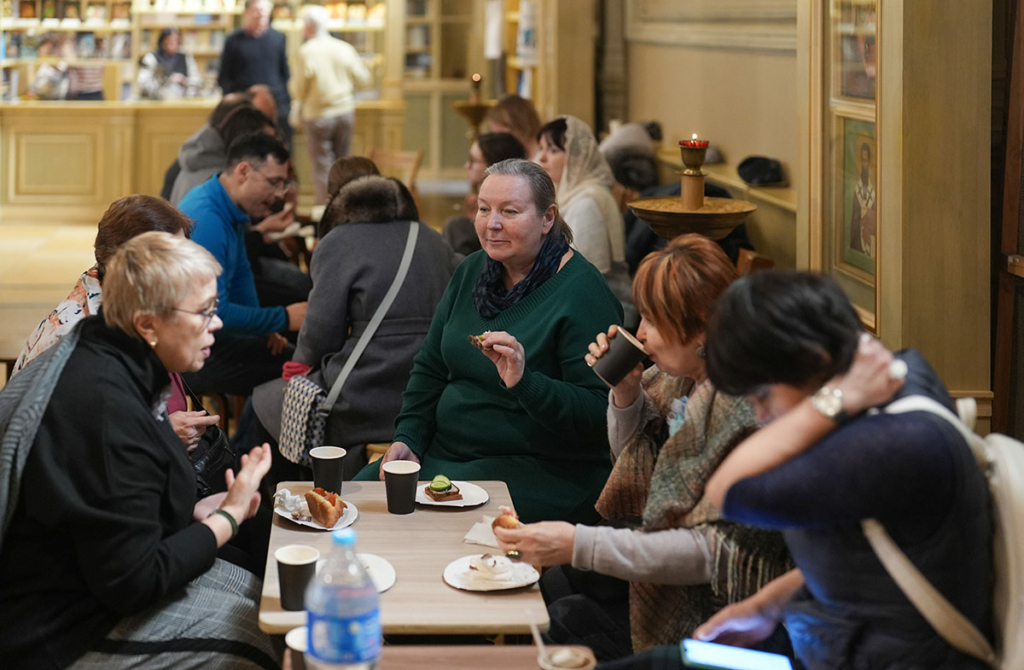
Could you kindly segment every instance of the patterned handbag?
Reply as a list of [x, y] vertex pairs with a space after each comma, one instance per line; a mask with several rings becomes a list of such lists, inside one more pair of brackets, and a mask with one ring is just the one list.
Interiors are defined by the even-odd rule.
[[293, 463], [311, 467], [310, 449], [323, 445], [326, 421], [339, 396], [343, 384], [355, 366], [397, 295], [408, 272], [419, 231], [419, 222], [411, 222], [405, 248], [398, 271], [386, 295], [378, 307], [331, 388], [330, 393], [326, 393], [319, 385], [302, 375], [293, 376], [285, 388], [279, 449], [282, 455]]
[[303, 375], [295, 375], [285, 387], [279, 448], [283, 456], [293, 463], [311, 467], [311, 460], [308, 454], [310, 449], [323, 444], [324, 432], [329, 409], [325, 409], [327, 394], [320, 386]]

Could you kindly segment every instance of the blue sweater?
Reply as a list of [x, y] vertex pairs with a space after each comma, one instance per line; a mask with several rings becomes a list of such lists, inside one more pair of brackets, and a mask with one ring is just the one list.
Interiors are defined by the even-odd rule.
[[218, 313], [224, 324], [225, 332], [253, 335], [263, 335], [287, 329], [288, 319], [285, 307], [260, 307], [255, 284], [244, 241], [245, 227], [250, 218], [232, 201], [219, 181], [218, 174], [188, 192], [178, 206], [181, 211], [195, 221], [190, 238], [209, 251], [221, 265], [224, 270], [217, 280], [220, 303]]

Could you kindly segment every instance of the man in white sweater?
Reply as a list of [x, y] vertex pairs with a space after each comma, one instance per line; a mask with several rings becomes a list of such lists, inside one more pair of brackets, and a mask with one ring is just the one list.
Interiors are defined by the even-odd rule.
[[370, 74], [355, 48], [342, 40], [332, 37], [328, 31], [329, 12], [321, 5], [307, 5], [301, 12], [305, 41], [297, 53], [290, 84], [293, 100], [298, 104], [307, 140], [317, 204], [325, 204], [327, 200], [327, 174], [335, 159], [349, 155], [355, 115], [354, 87], [368, 85]]

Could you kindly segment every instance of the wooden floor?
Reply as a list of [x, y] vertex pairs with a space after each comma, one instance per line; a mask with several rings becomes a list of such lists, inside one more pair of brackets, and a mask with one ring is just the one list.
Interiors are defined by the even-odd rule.
[[[0, 359], [13, 359], [17, 357], [27, 337], [35, 327], [70, 291], [79, 275], [94, 264], [93, 245], [96, 233], [96, 226], [76, 225], [26, 225], [0, 224]], [[422, 220], [438, 230], [461, 203], [460, 186], [464, 192], [465, 186], [458, 183], [443, 182], [435, 185], [421, 184], [418, 194]], [[0, 388], [6, 377], [0, 368]]]

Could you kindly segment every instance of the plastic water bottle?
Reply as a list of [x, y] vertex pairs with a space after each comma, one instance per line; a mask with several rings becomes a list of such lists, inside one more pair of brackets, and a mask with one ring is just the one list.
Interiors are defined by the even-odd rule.
[[382, 639], [380, 622], [378, 593], [367, 573], [355, 555], [356, 532], [351, 527], [332, 532], [333, 548], [331, 556], [307, 589], [305, 599], [308, 621], [308, 637], [305, 658], [307, 667], [315, 669], [358, 670], [374, 670], [379, 667]]

